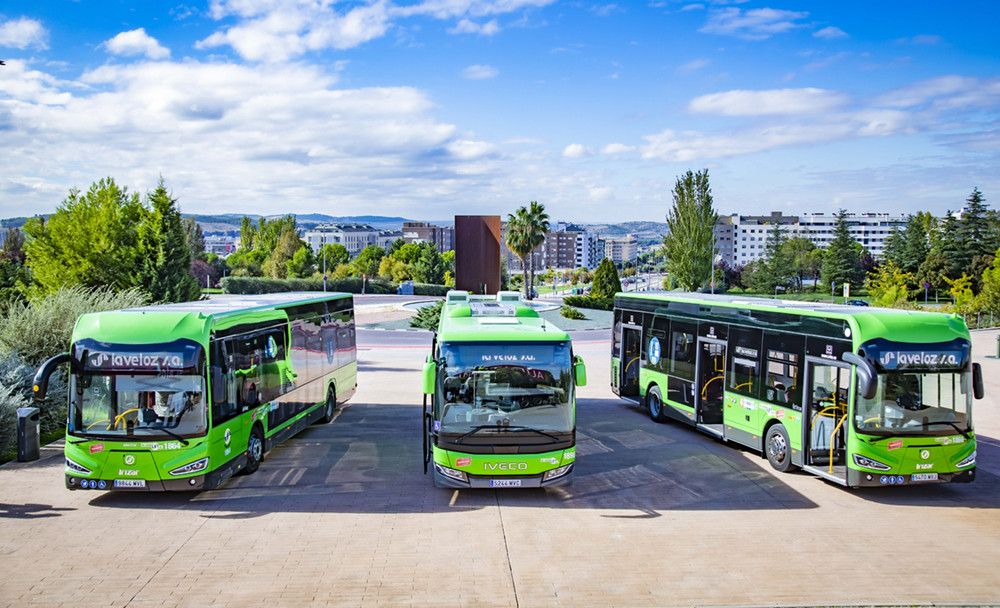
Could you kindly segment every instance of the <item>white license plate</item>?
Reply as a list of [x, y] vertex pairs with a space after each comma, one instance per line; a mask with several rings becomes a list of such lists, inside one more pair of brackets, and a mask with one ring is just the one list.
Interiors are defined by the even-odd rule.
[[139, 479], [119, 479], [114, 481], [114, 487], [119, 488], [146, 488], [146, 481]]
[[933, 481], [938, 480], [938, 473], [917, 473], [911, 475], [912, 481]]
[[521, 484], [522, 480], [518, 479], [507, 480], [505, 479], [495, 479], [491, 481], [491, 487], [521, 487], [522, 483]]

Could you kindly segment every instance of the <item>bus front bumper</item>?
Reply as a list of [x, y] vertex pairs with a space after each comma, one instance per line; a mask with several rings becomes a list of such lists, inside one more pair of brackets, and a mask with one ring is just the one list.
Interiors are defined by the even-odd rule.
[[66, 487], [70, 490], [87, 490], [149, 492], [170, 491], [194, 491], [206, 489], [206, 475], [202, 475], [177, 479], [157, 480], [129, 479], [94, 479], [66, 473], [65, 477]]
[[434, 482], [436, 487], [460, 489], [535, 488], [564, 486], [572, 484], [573, 472], [572, 465], [565, 474], [550, 480], [544, 480], [545, 474], [526, 476], [486, 476], [466, 475], [467, 481], [456, 479], [442, 473], [440, 465], [435, 462], [434, 471]]
[[908, 485], [922, 485], [940, 483], [965, 483], [972, 482], [975, 478], [976, 469], [973, 467], [966, 470], [947, 473], [935, 473], [936, 479], [919, 478], [914, 479], [914, 475], [905, 475], [863, 471], [851, 468], [847, 472], [848, 476], [847, 485], [851, 487], [878, 487]]

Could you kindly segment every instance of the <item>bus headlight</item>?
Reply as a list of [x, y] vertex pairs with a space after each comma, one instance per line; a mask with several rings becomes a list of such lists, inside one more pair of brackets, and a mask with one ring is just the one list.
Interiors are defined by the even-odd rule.
[[176, 476], [189, 474], [199, 472], [206, 469], [210, 458], [206, 457], [170, 471], [170, 474]]
[[465, 472], [445, 467], [435, 462], [435, 469], [443, 475], [447, 477], [451, 478], [465, 482], [467, 479]]
[[72, 472], [83, 475], [90, 475], [92, 471], [81, 465], [66, 457], [65, 460], [67, 469]]
[[571, 469], [573, 465], [569, 464], [545, 472], [543, 476], [543, 482], [560, 477], [568, 473]]
[[860, 467], [880, 471], [885, 471], [892, 470], [890, 466], [867, 457], [856, 454], [854, 454], [853, 457], [855, 464]]
[[963, 468], [975, 465], [976, 461], [977, 451], [973, 451], [971, 455], [956, 464], [956, 468]]

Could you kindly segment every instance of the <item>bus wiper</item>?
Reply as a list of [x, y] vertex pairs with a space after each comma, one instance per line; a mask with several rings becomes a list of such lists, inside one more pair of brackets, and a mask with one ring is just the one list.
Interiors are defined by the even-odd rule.
[[481, 425], [474, 427], [469, 431], [456, 439], [453, 443], [461, 443], [464, 439], [485, 429], [494, 429], [499, 432], [516, 431], [527, 431], [536, 433], [548, 438], [555, 442], [561, 441], [561, 439], [544, 431], [525, 426], [515, 426], [496, 424], [490, 424], [486, 425]]
[[189, 445], [189, 441], [165, 427], [138, 427], [146, 430], [161, 430], [165, 432], [178, 440], [186, 446]]
[[970, 436], [966, 430], [962, 430], [955, 422], [951, 421], [930, 421], [921, 423], [921, 426], [925, 426], [946, 424], [952, 426], [958, 432], [963, 435], [966, 439], [970, 439]]

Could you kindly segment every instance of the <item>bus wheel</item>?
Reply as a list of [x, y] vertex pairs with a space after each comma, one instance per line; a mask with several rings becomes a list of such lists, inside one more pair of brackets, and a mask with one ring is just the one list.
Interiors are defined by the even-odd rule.
[[244, 472], [248, 475], [253, 473], [258, 469], [263, 457], [263, 435], [259, 427], [255, 426], [251, 432], [248, 442], [247, 453], [247, 460]]
[[782, 424], [775, 424], [768, 431], [765, 442], [765, 453], [769, 462], [774, 469], [782, 472], [786, 472], [794, 469], [791, 459], [791, 449], [787, 433]]
[[647, 393], [647, 408], [651, 419], [657, 422], [663, 422], [667, 421], [667, 416], [665, 415], [660, 389], [656, 386], [652, 386]]
[[325, 406], [324, 414], [320, 421], [322, 423], [329, 423], [333, 418], [334, 411], [336, 407], [336, 393], [332, 383], [328, 388]]

